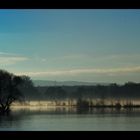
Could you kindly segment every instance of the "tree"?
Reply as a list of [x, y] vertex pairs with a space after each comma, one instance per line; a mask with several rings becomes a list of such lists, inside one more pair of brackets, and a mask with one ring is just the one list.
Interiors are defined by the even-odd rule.
[[77, 107], [89, 107], [89, 102], [85, 100], [82, 100], [80, 97], [77, 101]]
[[23, 81], [21, 77], [19, 76], [15, 76], [15, 75], [4, 70], [0, 70], [0, 112], [5, 112], [10, 110], [10, 108], [11, 104], [15, 101], [22, 101], [20, 100], [24, 98], [23, 97], [18, 87], [19, 87], [20, 84], [22, 84], [22, 80]]
[[60, 99], [61, 100], [62, 99], [66, 99], [66, 92], [63, 88], [58, 86], [59, 87], [48, 87], [45, 93], [46, 97], [49, 99], [53, 100]]
[[22, 94], [25, 96], [26, 100], [26, 101], [35, 100], [39, 100], [41, 97], [41, 93], [40, 95], [36, 87], [34, 87], [34, 85], [31, 79], [30, 78], [30, 77], [23, 75], [22, 77], [21, 75], [22, 83], [23, 84], [20, 84], [19, 88]]

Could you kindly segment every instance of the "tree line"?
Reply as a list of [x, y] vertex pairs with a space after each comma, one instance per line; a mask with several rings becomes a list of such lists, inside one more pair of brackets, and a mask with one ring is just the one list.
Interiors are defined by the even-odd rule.
[[[103, 106], [105, 98], [106, 99], [110, 99], [117, 100], [117, 101], [121, 99], [140, 99], [140, 83], [138, 83], [128, 82], [122, 85], [119, 85], [115, 83], [107, 85], [95, 85], [89, 86], [85, 85], [81, 86], [55, 86], [47, 87], [49, 86], [41, 87], [35, 87], [30, 77], [28, 76], [22, 75], [24, 76], [18, 76], [8, 72], [4, 70], [0, 70], [0, 112], [4, 112], [10, 110], [10, 107], [13, 102], [18, 101], [22, 102], [27, 101], [35, 100], [36, 101], [44, 100], [55, 101], [67, 100], [71, 103], [72, 100], [76, 100], [78, 106], [80, 105], [89, 106], [93, 106], [92, 99], [96, 100], [97, 99], [101, 99], [96, 106], [99, 104]], [[119, 107], [119, 102], [115, 104]], [[87, 101], [88, 98], [88, 103]]]
[[[45, 97], [45, 99], [62, 99], [73, 98], [77, 99], [82, 98], [84, 99], [89, 98], [96, 98], [105, 99], [109, 98], [114, 99], [136, 99], [140, 98], [140, 83], [139, 83], [128, 82], [123, 85], [119, 85], [115, 83], [107, 85], [102, 85], [84, 86], [60, 86], [48, 87], [44, 87], [45, 89], [43, 93]], [[42, 87], [37, 87], [40, 92], [44, 90], [41, 90]]]

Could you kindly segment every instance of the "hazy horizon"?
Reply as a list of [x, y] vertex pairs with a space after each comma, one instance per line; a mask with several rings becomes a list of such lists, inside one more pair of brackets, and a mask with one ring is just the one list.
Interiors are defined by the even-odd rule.
[[[44, 87], [46, 82], [47, 82], [49, 86], [50, 84], [53, 85], [65, 85], [66, 82], [66, 85], [75, 85], [76, 82], [76, 85], [83, 85], [85, 82], [85, 85], [92, 85], [96, 84], [94, 85], [99, 84], [103, 85], [102, 84], [104, 85], [105, 83], [105, 85], [114, 84], [115, 82], [103, 82], [89, 81], [78, 81], [74, 80], [76, 81], [72, 80], [48, 80], [50, 79], [44, 80], [37, 79], [33, 80], [32, 78], [32, 80], [36, 87], [36, 85], [38, 85], [42, 86], [43, 83], [43, 85]], [[133, 82], [134, 81], [126, 81], [124, 82], [116, 82], [117, 83], [115, 84], [122, 85], [126, 83], [131, 82], [133, 83]], [[138, 82], [134, 82], [134, 83], [140, 83]], [[40, 82], [42, 82], [42, 83], [41, 85]]]
[[135, 82], [140, 82], [140, 43], [139, 35], [140, 33], [140, 10], [136, 9], [127, 10], [117, 9], [112, 10], [90, 9], [77, 10], [73, 9], [69, 10], [62, 10], [44, 9], [40, 10], [34, 9], [27, 10], [17, 9], [12, 10], [0, 9], [0, 15], [1, 19], [0, 26], [0, 68], [19, 75], [28, 75], [34, 80], [70, 81], [90, 82], [121, 83], [130, 81]]

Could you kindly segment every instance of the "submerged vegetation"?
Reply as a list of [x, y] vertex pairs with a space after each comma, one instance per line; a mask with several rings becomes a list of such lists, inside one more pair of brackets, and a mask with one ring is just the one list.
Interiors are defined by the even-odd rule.
[[10, 110], [10, 106], [16, 101], [20, 101], [20, 102], [24, 101], [28, 102], [33, 101], [45, 101], [50, 102], [46, 105], [65, 106], [75, 106], [79, 108], [92, 107], [114, 107], [119, 108], [123, 107], [125, 108], [136, 107], [140, 107], [140, 104], [135, 102], [140, 99], [140, 83], [136, 83], [130, 82], [126, 83], [123, 85], [119, 85], [115, 83], [114, 84], [104, 85], [95, 85], [89, 86], [85, 85], [81, 86], [53, 86], [35, 87], [30, 77], [26, 76], [17, 76], [8, 72], [4, 70], [0, 70], [0, 112], [7, 112]]
[[140, 99], [140, 83], [135, 83], [129, 82], [122, 85], [117, 85], [116, 83], [107, 85], [102, 85], [84, 86], [64, 86], [46, 87], [37, 87], [38, 90], [44, 94], [44, 99], [47, 100], [53, 100], [51, 101], [60, 100], [58, 101], [66, 100], [72, 104], [76, 104], [73, 102], [77, 102], [77, 106], [83, 106], [96, 107], [106, 107], [104, 106], [113, 107], [118, 107], [118, 108], [122, 106], [127, 107], [133, 106], [137, 106], [139, 105], [137, 101], [137, 104], [136, 101]]

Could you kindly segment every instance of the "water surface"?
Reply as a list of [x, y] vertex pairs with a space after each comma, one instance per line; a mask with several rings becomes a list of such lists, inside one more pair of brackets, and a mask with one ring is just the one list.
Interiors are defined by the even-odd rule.
[[123, 130], [127, 131], [132, 130], [130, 131], [140, 130], [140, 109], [122, 109], [120, 110], [107, 108], [103, 109], [104, 108], [84, 109], [79, 109], [67, 107], [57, 107], [59, 108], [54, 107], [50, 108], [42, 107], [32, 107], [30, 108], [13, 108], [10, 114], [8, 115], [0, 116], [0, 131], [53, 131], [66, 131], [64, 130], [73, 131], [97, 131], [101, 130], [102, 131], [107, 130], [116, 131], [123, 131]]

